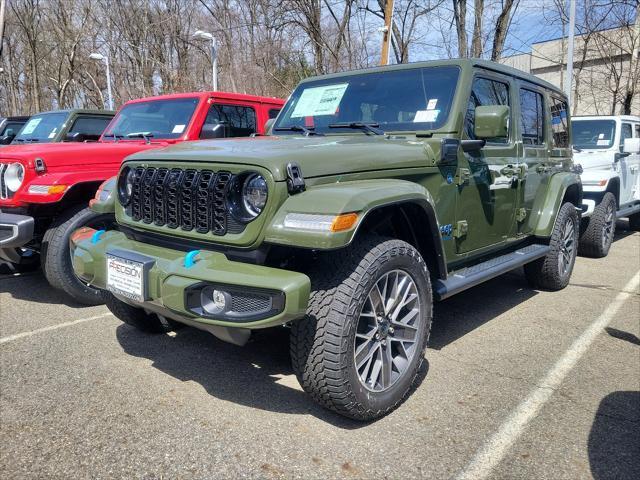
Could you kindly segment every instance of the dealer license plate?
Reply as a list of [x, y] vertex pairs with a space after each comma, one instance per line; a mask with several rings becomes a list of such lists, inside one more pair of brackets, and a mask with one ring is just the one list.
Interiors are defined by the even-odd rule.
[[141, 302], [145, 300], [145, 271], [143, 263], [107, 254], [106, 258], [107, 266], [107, 290], [135, 301]]

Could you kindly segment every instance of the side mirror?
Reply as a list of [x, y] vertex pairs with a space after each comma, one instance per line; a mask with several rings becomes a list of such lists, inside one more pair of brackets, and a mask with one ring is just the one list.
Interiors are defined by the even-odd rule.
[[509, 107], [504, 105], [493, 105], [489, 106], [479, 106], [475, 108], [475, 117], [474, 134], [477, 139], [506, 138], [508, 134], [508, 126], [510, 111]]
[[203, 124], [199, 138], [202, 139], [214, 139], [225, 138], [230, 135], [228, 135], [228, 130], [229, 128], [227, 122], [221, 122], [217, 123]]
[[269, 118], [265, 123], [264, 127], [265, 135], [271, 135], [273, 126], [275, 122], [276, 119], [274, 118]]
[[629, 154], [636, 154], [640, 153], [640, 138], [625, 138], [624, 141], [622, 152]]
[[75, 142], [96, 141], [99, 139], [100, 135], [87, 134], [79, 132], [75, 132], [77, 133], [67, 134], [64, 141], [69, 142]]

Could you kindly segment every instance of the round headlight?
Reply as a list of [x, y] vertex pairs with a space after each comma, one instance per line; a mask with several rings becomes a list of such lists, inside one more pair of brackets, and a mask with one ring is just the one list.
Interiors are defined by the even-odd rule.
[[242, 190], [242, 199], [244, 208], [249, 215], [256, 218], [261, 212], [266, 204], [268, 192], [266, 180], [260, 174], [252, 174], [245, 179]]
[[6, 168], [4, 175], [4, 182], [6, 186], [10, 191], [15, 193], [20, 187], [24, 180], [24, 175], [25, 171], [24, 166], [20, 163], [12, 163]]
[[134, 177], [135, 175], [134, 170], [129, 167], [124, 167], [120, 174], [118, 178], [118, 198], [120, 202], [123, 206], [127, 206], [130, 202], [133, 191]]

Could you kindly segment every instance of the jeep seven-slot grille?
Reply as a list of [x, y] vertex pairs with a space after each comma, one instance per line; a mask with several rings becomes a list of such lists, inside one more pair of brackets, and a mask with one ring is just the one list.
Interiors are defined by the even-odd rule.
[[221, 236], [227, 233], [240, 233], [245, 227], [233, 219], [227, 209], [225, 197], [227, 188], [233, 176], [230, 172], [191, 169], [144, 167], [134, 167], [134, 177], [131, 201], [125, 211], [134, 221], [188, 231], [194, 230], [199, 233], [211, 233]]

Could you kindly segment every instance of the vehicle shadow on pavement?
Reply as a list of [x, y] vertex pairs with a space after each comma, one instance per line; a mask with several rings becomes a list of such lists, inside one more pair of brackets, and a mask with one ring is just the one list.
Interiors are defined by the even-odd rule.
[[521, 269], [518, 269], [472, 288], [462, 294], [434, 304], [434, 317], [429, 344], [429, 348], [439, 350], [452, 343], [488, 322], [538, 294], [538, 291], [529, 286]]
[[588, 446], [588, 455], [592, 475], [596, 480], [625, 479], [637, 478], [640, 471], [640, 391], [618, 391], [608, 394], [600, 403], [589, 435]]
[[349, 430], [360, 428], [368, 424], [347, 419], [320, 407], [299, 386], [291, 366], [289, 355], [289, 330], [283, 327], [256, 331], [247, 345], [240, 347], [220, 341], [207, 332], [187, 327], [177, 330], [174, 335], [149, 335], [123, 324], [116, 329], [117, 340], [127, 354], [151, 360], [155, 368], [179, 380], [197, 382], [213, 397], [257, 409], [281, 413], [312, 415], [336, 427]]
[[14, 299], [53, 305], [64, 305], [74, 308], [90, 308], [90, 306], [80, 304], [76, 302], [63, 292], [50, 286], [41, 270], [15, 275], [0, 275], [0, 293], [7, 293]]

